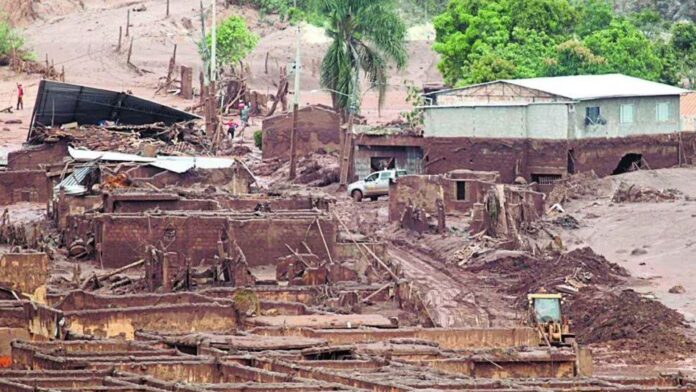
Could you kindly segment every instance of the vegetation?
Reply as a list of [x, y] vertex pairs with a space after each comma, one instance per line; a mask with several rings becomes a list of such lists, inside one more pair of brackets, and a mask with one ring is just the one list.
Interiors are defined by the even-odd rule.
[[319, 3], [318, 12], [327, 19], [326, 32], [332, 41], [322, 61], [320, 73], [320, 82], [322, 87], [332, 91], [334, 106], [344, 112], [354, 106], [358, 108], [360, 71], [364, 72], [371, 85], [378, 90], [380, 109], [383, 103], [387, 85], [387, 63], [392, 62], [399, 68], [403, 68], [406, 63], [405, 36], [406, 28], [400, 17], [394, 11], [394, 3], [390, 0], [324, 0]]
[[441, 56], [439, 68], [448, 84], [459, 85], [485, 82], [497, 79], [583, 74], [622, 73], [651, 80], [672, 83], [688, 80], [693, 86], [696, 61], [696, 27], [690, 21], [674, 24], [665, 20], [655, 11], [647, 10], [622, 16], [616, 15], [607, 0], [450, 0], [445, 11], [434, 19], [437, 36], [434, 48]]
[[[294, 0], [241, 0], [240, 4], [248, 4], [257, 8], [264, 14], [276, 14], [283, 20], [302, 20], [322, 27], [326, 21], [326, 17], [322, 15], [320, 11], [322, 0], [297, 0], [297, 8], [294, 8]], [[432, 16], [438, 14], [444, 10], [449, 0], [394, 0], [394, 10], [405, 20], [411, 24], [420, 23], [430, 20]]]
[[[255, 47], [259, 39], [257, 35], [249, 31], [243, 18], [238, 16], [232, 16], [225, 20], [217, 26], [216, 32], [217, 50], [216, 56], [217, 68], [222, 66], [236, 63], [248, 55]], [[206, 46], [200, 45], [199, 52], [207, 65], [210, 61], [210, 55], [212, 40], [211, 34], [206, 35]]]
[[423, 94], [421, 89], [410, 81], [406, 83], [407, 95], [406, 100], [412, 107], [411, 111], [401, 113], [401, 118], [408, 124], [411, 129], [418, 129], [422, 127], [424, 122], [424, 111], [419, 107], [425, 106], [427, 102]]
[[11, 54], [15, 50], [22, 54], [24, 57], [24, 51], [21, 49], [24, 45], [24, 38], [15, 30], [11, 27], [8, 21], [3, 19], [4, 20], [0, 20], [0, 55], [4, 56]]
[[261, 130], [258, 130], [253, 133], [254, 143], [257, 148], [261, 150], [262, 150], [262, 137], [263, 135]]

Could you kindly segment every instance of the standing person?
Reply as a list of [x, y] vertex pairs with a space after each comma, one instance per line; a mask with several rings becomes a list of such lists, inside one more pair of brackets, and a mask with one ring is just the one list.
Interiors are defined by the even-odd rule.
[[227, 132], [230, 139], [231, 140], [233, 140], [235, 135], [236, 130], [238, 126], [238, 125], [236, 122], [232, 121], [229, 122], [224, 125], [227, 125], [228, 129]]
[[241, 123], [242, 121], [242, 127], [246, 128], [249, 125], [250, 107], [248, 104], [244, 104], [244, 105], [240, 113]]
[[23, 108], [23, 100], [24, 92], [23, 87], [21, 83], [17, 83], [17, 103], [16, 110], [24, 109]]
[[241, 130], [239, 136], [243, 139], [244, 132], [246, 128], [248, 125], [250, 110], [250, 108], [248, 104], [240, 104], [240, 112]]

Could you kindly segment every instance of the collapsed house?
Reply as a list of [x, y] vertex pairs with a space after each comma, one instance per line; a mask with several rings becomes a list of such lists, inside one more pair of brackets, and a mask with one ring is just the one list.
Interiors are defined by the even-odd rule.
[[442, 175], [408, 175], [399, 178], [390, 184], [389, 217], [390, 222], [399, 222], [401, 226], [420, 233], [435, 230], [442, 233], [446, 230], [446, 216], [461, 216], [468, 213], [471, 217], [470, 230], [472, 234], [483, 232], [490, 236], [516, 239], [521, 225], [530, 225], [544, 214], [545, 195], [534, 190], [535, 186], [513, 185], [500, 184], [500, 174], [496, 172], [479, 172], [467, 170], [456, 170]]
[[500, 172], [502, 181], [509, 183], [519, 176], [545, 186], [566, 175], [594, 170], [599, 176], [623, 173], [636, 167], [663, 168], [691, 162], [695, 137], [693, 132], [682, 132], [679, 113], [680, 97], [686, 90], [623, 75], [614, 74], [571, 76], [498, 81], [431, 93], [432, 105], [423, 107], [425, 120], [423, 146], [428, 152], [426, 173], [441, 173], [456, 169], [495, 170]]

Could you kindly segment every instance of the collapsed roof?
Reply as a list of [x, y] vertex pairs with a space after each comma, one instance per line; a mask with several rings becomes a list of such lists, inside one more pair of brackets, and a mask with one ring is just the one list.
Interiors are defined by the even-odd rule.
[[131, 95], [127, 93], [69, 84], [54, 81], [42, 80], [40, 83], [27, 140], [31, 139], [35, 125], [52, 126], [58, 126], [75, 122], [81, 125], [97, 125], [104, 121], [111, 121], [119, 124], [134, 125], [150, 124], [159, 122], [169, 125], [180, 122], [198, 119], [198, 116]]

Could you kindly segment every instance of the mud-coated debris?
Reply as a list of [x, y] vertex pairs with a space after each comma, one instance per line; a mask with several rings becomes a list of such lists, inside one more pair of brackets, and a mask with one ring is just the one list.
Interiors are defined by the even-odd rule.
[[693, 354], [696, 350], [696, 344], [681, 333], [687, 325], [683, 315], [657, 301], [646, 298], [632, 290], [624, 290], [620, 292], [606, 292], [598, 290], [593, 290], [566, 303], [567, 314], [572, 321], [580, 344], [604, 343], [615, 349], [632, 352], [632, 356], [624, 358], [628, 362], [636, 362], [652, 360], [675, 359]]
[[647, 250], [646, 250], [642, 248], [636, 248], [632, 250], [631, 253], [632, 256], [644, 255], [648, 253]]
[[675, 189], [668, 189], [660, 190], [649, 187], [643, 187], [633, 184], [630, 185], [622, 181], [612, 197], [612, 201], [618, 203], [652, 202], [671, 201], [676, 200], [682, 196], [682, 192]]
[[560, 216], [553, 221], [554, 224], [564, 228], [566, 229], [573, 230], [577, 229], [581, 226], [579, 222], [576, 218], [571, 215], [562, 215], [564, 216]]
[[669, 293], [676, 294], [683, 294], [686, 292], [685, 288], [681, 285], [676, 285], [674, 286], [668, 290]]

